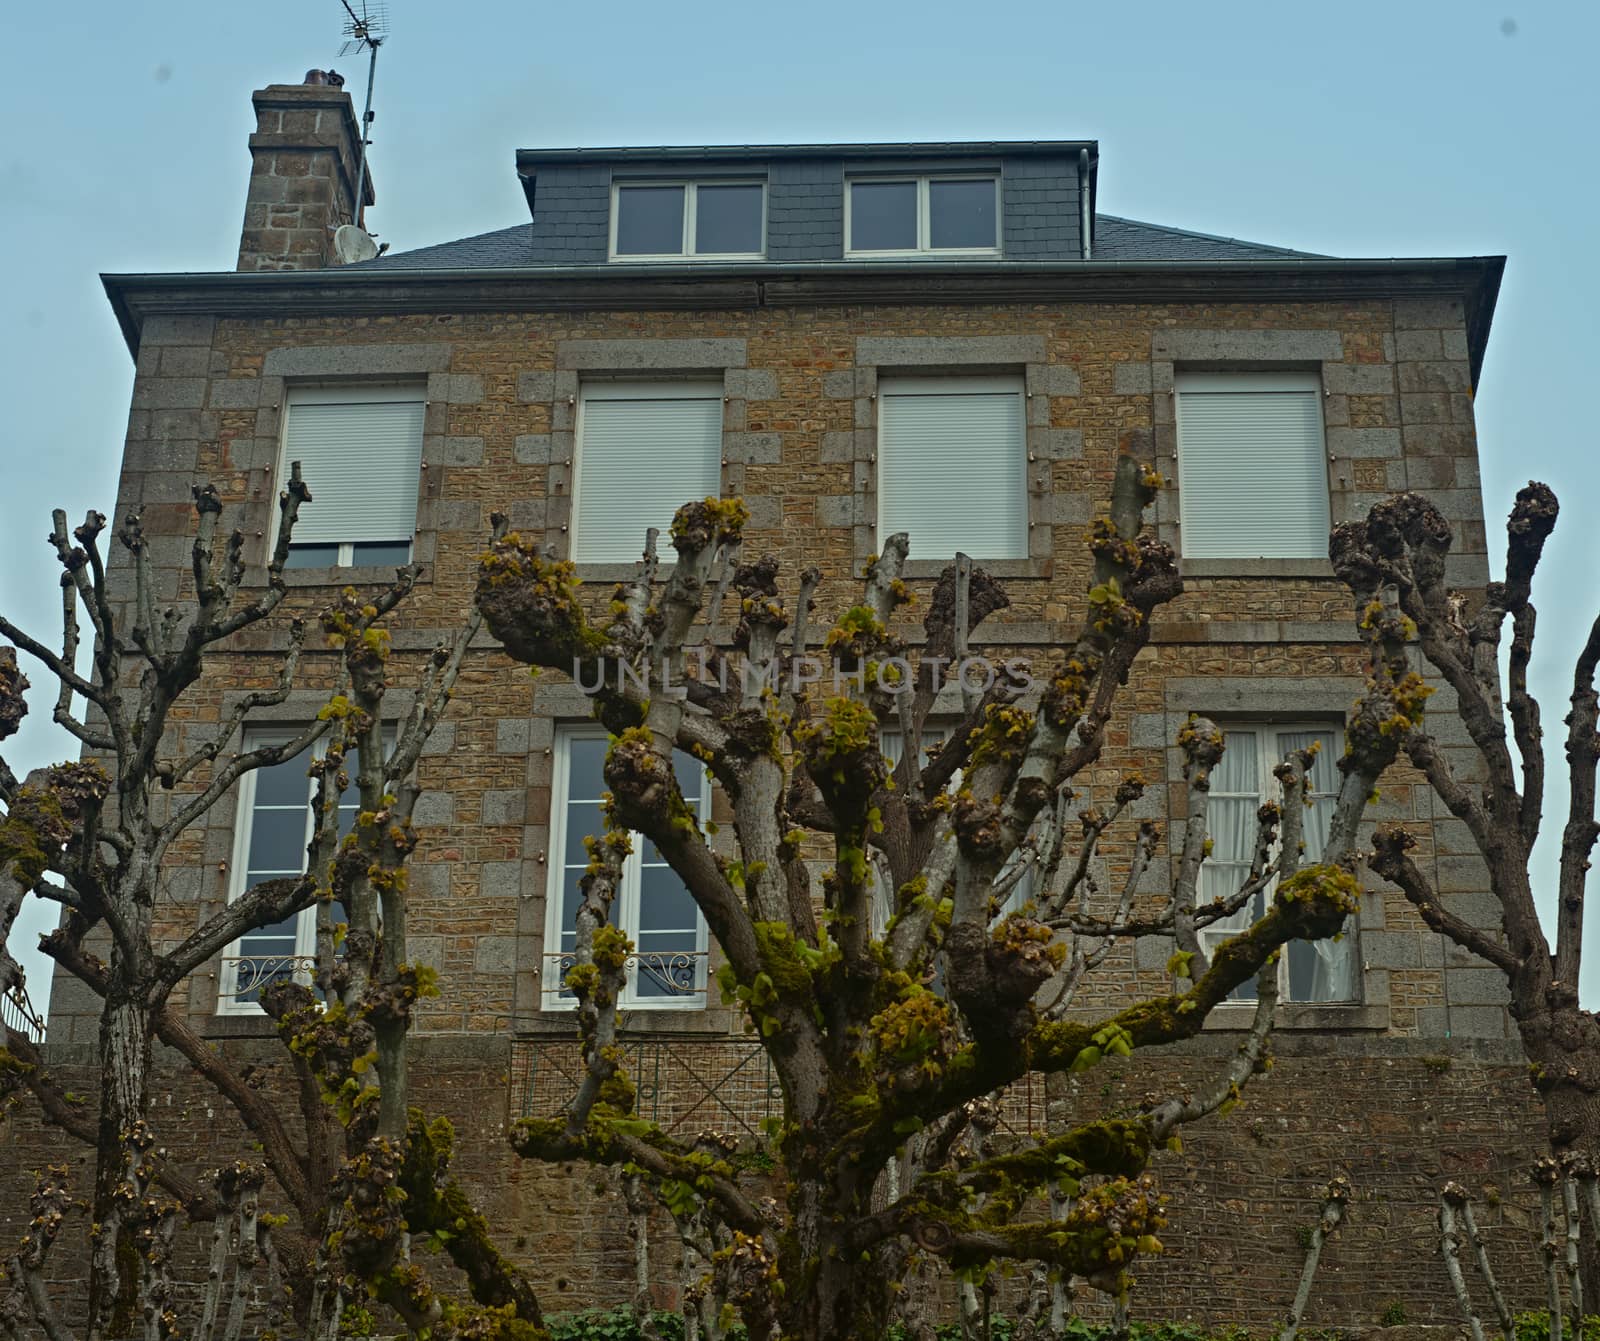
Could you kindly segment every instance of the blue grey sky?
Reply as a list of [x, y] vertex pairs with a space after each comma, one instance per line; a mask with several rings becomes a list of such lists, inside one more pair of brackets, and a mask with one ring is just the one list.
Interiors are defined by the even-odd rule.
[[[1564, 714], [1572, 659], [1596, 608], [1600, 534], [1589, 511], [1600, 499], [1591, 435], [1600, 267], [1597, 262], [1600, 5], [1346, 0], [1339, 6], [1272, 3], [1019, 4], [890, 6], [815, 0], [803, 5], [531, 5], [395, 0], [378, 76], [372, 165], [378, 201], [367, 222], [397, 252], [526, 220], [512, 155], [519, 146], [887, 140], [1099, 138], [1101, 211], [1345, 257], [1505, 254], [1510, 258], [1476, 405], [1491, 536], [1518, 486], [1533, 476], [1553, 484], [1566, 508], [1539, 587], [1541, 645], [1534, 678], [1553, 729]], [[0, 598], [7, 615], [49, 637], [58, 617], [55, 564], [43, 542], [51, 507], [111, 510], [133, 368], [98, 282], [98, 272], [232, 269], [243, 210], [252, 89], [336, 64], [360, 98], [365, 62], [340, 59], [339, 0], [135, 4], [13, 6], [3, 24], [11, 57], [0, 90], [0, 382], [7, 479], [0, 493]], [[36, 689], [32, 722], [5, 750], [19, 770], [70, 754]], [[1585, 969], [1586, 999], [1600, 998], [1600, 949]], [[29, 967], [36, 1001], [46, 997], [44, 968]], [[1558, 833], [1565, 801], [1556, 800], [1546, 829]], [[38, 917], [12, 939], [31, 945]]]

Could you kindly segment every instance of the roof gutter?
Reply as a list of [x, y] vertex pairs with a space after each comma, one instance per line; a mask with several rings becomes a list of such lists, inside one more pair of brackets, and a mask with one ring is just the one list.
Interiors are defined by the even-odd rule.
[[1270, 260], [1168, 261], [827, 262], [556, 266], [403, 270], [395, 265], [335, 267], [308, 271], [101, 275], [130, 351], [137, 353], [143, 321], [154, 316], [193, 315], [254, 318], [287, 314], [328, 317], [404, 312], [729, 309], [870, 302], [926, 305], [1023, 302], [1338, 301], [1413, 297], [1462, 300], [1466, 308], [1475, 386], [1505, 257], [1364, 259], [1274, 258]]
[[628, 147], [565, 147], [523, 148], [515, 151], [518, 171], [531, 170], [542, 164], [682, 162], [831, 159], [857, 161], [914, 157], [1033, 157], [1044, 156], [1065, 157], [1086, 148], [1098, 152], [1097, 140], [1059, 140], [1055, 141], [976, 141], [825, 143], [797, 145], [747, 144], [743, 145]]

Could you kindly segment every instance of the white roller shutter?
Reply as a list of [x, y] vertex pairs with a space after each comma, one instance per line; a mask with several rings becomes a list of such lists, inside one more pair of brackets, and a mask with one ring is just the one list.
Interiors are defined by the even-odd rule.
[[1320, 380], [1313, 374], [1206, 374], [1179, 375], [1176, 384], [1182, 555], [1191, 558], [1323, 558], [1327, 556], [1330, 519]]
[[315, 544], [411, 541], [415, 528], [426, 392], [420, 387], [362, 387], [356, 388], [291, 390], [287, 405], [281, 479], [288, 480], [290, 462], [298, 460], [314, 501], [301, 509], [293, 534], [295, 544]]
[[667, 537], [673, 516], [683, 503], [720, 495], [722, 387], [717, 383], [596, 383], [582, 389], [572, 557], [579, 563], [632, 562], [642, 555], [648, 526], [661, 530], [660, 555], [668, 563], [674, 558]]
[[1024, 387], [1020, 378], [904, 378], [879, 381], [879, 543], [900, 530], [909, 533], [912, 559], [949, 560], [958, 550], [980, 560], [1027, 558], [1028, 552]]

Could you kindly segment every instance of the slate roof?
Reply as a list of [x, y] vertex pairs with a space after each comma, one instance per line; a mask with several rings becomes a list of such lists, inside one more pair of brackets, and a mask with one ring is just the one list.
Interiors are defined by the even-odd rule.
[[1315, 254], [1097, 213], [1092, 251], [1094, 260], [1181, 260], [1328, 259]]
[[508, 268], [531, 265], [531, 223], [524, 223], [483, 234], [404, 252], [388, 254], [371, 261], [360, 263], [360, 268], [412, 269], [477, 269]]
[[[1092, 258], [1097, 261], [1236, 261], [1311, 258], [1314, 254], [1097, 213]], [[533, 267], [531, 224], [523, 224], [410, 251], [392, 253], [362, 264], [360, 268], [381, 268], [390, 270], [489, 269]], [[858, 260], [839, 264], [859, 266]]]

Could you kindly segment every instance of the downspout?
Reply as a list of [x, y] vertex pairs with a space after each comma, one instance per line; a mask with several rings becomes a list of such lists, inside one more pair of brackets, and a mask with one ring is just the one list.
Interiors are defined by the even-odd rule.
[[1080, 190], [1080, 215], [1081, 259], [1087, 261], [1091, 259], [1091, 227], [1092, 223], [1091, 204], [1089, 192], [1089, 157], [1087, 148], [1080, 148], [1078, 159], [1078, 170]]

